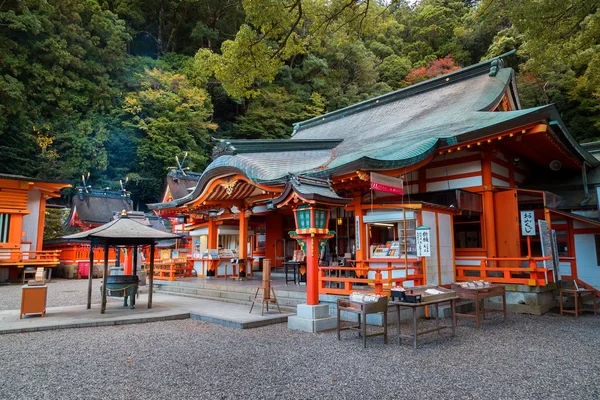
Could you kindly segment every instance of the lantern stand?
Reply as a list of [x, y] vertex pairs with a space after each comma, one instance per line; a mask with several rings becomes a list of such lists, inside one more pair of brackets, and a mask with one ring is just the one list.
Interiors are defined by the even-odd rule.
[[307, 303], [297, 305], [297, 315], [288, 317], [288, 329], [315, 332], [332, 329], [337, 326], [337, 318], [329, 315], [329, 304], [319, 304], [319, 248], [330, 238], [335, 237], [335, 231], [329, 231], [327, 227], [331, 210], [323, 206], [303, 204], [293, 210], [296, 224], [296, 231], [289, 232], [291, 238], [296, 239], [305, 251], [307, 274], [306, 284], [307, 298]]

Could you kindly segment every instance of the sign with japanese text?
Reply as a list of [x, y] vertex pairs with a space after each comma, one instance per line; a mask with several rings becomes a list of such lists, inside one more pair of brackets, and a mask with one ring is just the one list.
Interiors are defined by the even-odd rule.
[[361, 233], [360, 226], [360, 218], [359, 216], [355, 216], [355, 240], [356, 250], [360, 250], [361, 248], [361, 236], [360, 231]]
[[534, 211], [520, 211], [521, 223], [521, 232], [522, 236], [535, 236], [536, 234], [535, 224]]
[[404, 195], [403, 184], [403, 179], [388, 176], [371, 172], [370, 179], [370, 189], [374, 190], [391, 193], [399, 195]]
[[430, 229], [416, 229], [416, 233], [417, 257], [427, 257], [431, 256]]

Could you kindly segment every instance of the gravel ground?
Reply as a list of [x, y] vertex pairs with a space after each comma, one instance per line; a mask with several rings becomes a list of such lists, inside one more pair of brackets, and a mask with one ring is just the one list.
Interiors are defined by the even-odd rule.
[[[283, 324], [248, 330], [240, 330], [193, 320], [162, 322], [144, 324], [0, 335], [0, 399], [58, 399], [65, 398], [98, 399], [352, 399], [374, 398], [393, 399], [599, 399], [600, 319], [589, 315], [577, 319], [550, 314], [540, 317], [511, 314], [506, 323], [496, 313], [477, 331], [472, 320], [460, 320], [456, 338], [451, 339], [448, 333], [424, 335], [421, 348], [415, 352], [409, 344], [398, 345], [394, 327], [390, 326], [390, 343], [384, 346], [382, 337], [369, 338], [365, 350], [355, 332], [345, 331], [339, 342], [334, 331], [316, 334], [291, 331]], [[431, 322], [422, 320], [420, 328], [425, 328]]]
[[[87, 297], [88, 279], [72, 280], [57, 278], [53, 278], [48, 284], [47, 307], [52, 307], [82, 305], [87, 304]], [[16, 310], [20, 309], [21, 295], [21, 283], [14, 283], [9, 285], [0, 285], [0, 310]], [[102, 279], [93, 279], [92, 294], [92, 304], [98, 304], [101, 302], [101, 295], [100, 286]], [[110, 297], [106, 301], [122, 302], [124, 300]]]

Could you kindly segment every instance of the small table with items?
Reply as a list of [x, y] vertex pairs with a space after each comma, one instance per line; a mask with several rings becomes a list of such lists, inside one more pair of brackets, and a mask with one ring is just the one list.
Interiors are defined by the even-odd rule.
[[[384, 296], [379, 298], [377, 302], [361, 302], [348, 299], [337, 299], [337, 332], [338, 340], [340, 340], [340, 330], [351, 330], [358, 331], [360, 337], [362, 334], [364, 348], [366, 348], [366, 341], [367, 337], [383, 335], [384, 337], [384, 343], [387, 344], [387, 320], [388, 298]], [[381, 332], [366, 334], [366, 323], [367, 314], [375, 313], [379, 313], [383, 312], [383, 331]], [[344, 311], [357, 314], [358, 320], [358, 325], [341, 328], [341, 311]]]
[[[452, 284], [452, 289], [455, 290], [457, 296], [462, 299], [468, 299], [475, 302], [475, 314], [456, 313], [454, 310], [455, 315], [470, 318], [475, 318], [477, 323], [477, 329], [480, 329], [481, 319], [481, 314], [485, 320], [485, 312], [503, 312], [505, 321], [507, 318], [506, 295], [505, 286], [497, 284], [481, 283], [466, 283]], [[503, 310], [487, 309], [485, 307], [484, 299], [495, 297], [499, 297], [500, 295], [502, 298]]]
[[[458, 297], [454, 296], [440, 299], [414, 303], [403, 301], [393, 301], [388, 304], [396, 307], [397, 325], [399, 340], [399, 344], [401, 344], [401, 338], [412, 339], [414, 348], [416, 351], [418, 344], [417, 338], [421, 335], [442, 330], [443, 329], [451, 328], [453, 338], [455, 335], [456, 317], [455, 312], [455, 302]], [[417, 309], [421, 307], [431, 306], [431, 305], [435, 306], [436, 324], [435, 328], [433, 328], [421, 331], [417, 331]], [[400, 326], [400, 314], [401, 308], [409, 308], [412, 310], [413, 330], [412, 335], [402, 334]], [[439, 309], [439, 304], [446, 302], [450, 302], [451, 306], [452, 320], [451, 325], [440, 325]]]
[[[576, 318], [584, 312], [592, 312], [597, 316], [597, 310], [596, 295], [595, 290], [589, 289], [561, 289], [559, 301], [560, 301], [560, 314], [563, 315], [563, 313], [570, 313], [575, 314]], [[583, 304], [582, 296], [586, 294], [591, 294], [593, 301], [593, 309], [589, 310], [584, 309]], [[573, 295], [575, 304], [573, 309], [563, 309], [563, 296], [567, 296]], [[581, 306], [578, 304], [581, 303]]]

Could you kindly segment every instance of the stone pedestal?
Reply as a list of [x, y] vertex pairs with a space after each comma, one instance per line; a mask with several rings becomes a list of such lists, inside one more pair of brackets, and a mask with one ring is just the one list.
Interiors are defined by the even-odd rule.
[[337, 328], [337, 318], [329, 315], [329, 306], [325, 304], [314, 305], [300, 304], [297, 307], [297, 315], [288, 317], [288, 329], [296, 330], [314, 333]]
[[[511, 284], [504, 285], [506, 289], [506, 295], [507, 311], [525, 314], [541, 315], [547, 312], [551, 309], [558, 306], [555, 296], [556, 283], [550, 283], [546, 286], [531, 286]], [[502, 309], [501, 297], [487, 299], [486, 306], [492, 309]]]

